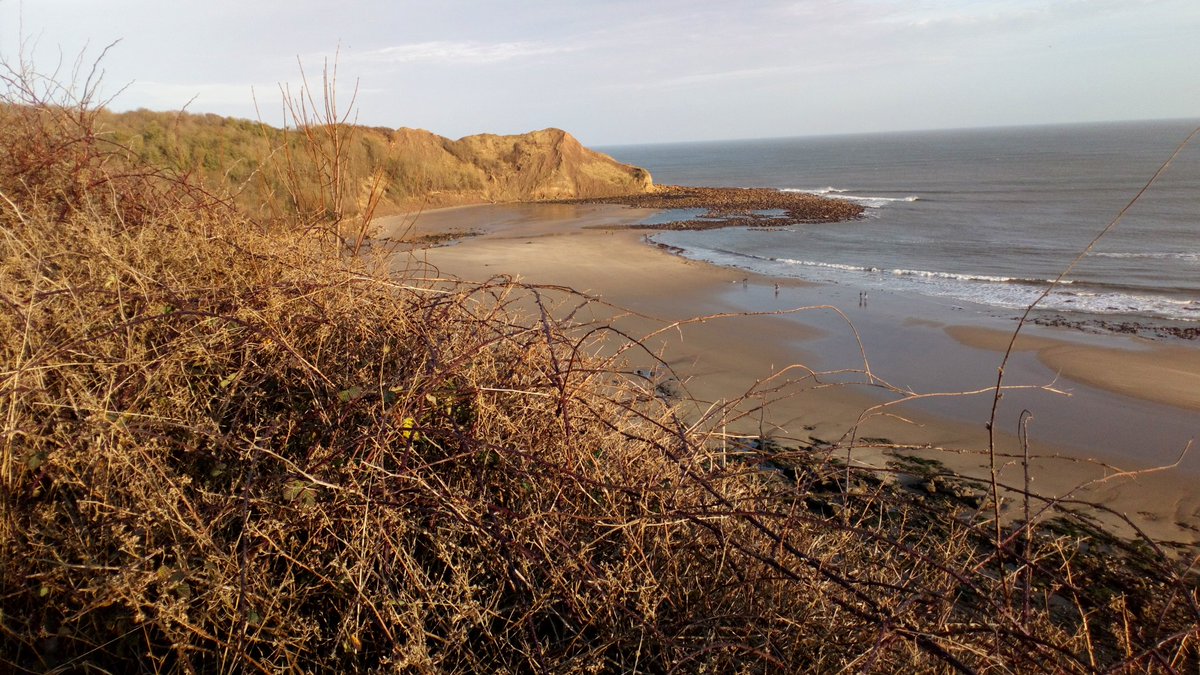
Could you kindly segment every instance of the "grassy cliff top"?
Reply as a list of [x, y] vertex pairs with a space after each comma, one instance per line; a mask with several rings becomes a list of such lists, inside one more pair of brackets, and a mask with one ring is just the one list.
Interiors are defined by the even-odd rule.
[[[357, 212], [367, 208], [366, 196], [377, 182], [384, 193], [377, 207], [380, 212], [475, 203], [606, 197], [641, 193], [653, 186], [649, 173], [588, 149], [563, 130], [549, 129], [508, 136], [484, 134], [453, 140], [420, 129], [393, 129], [339, 125], [340, 141], [336, 152], [344, 179], [348, 207]], [[300, 164], [317, 161], [306, 147], [314, 140], [329, 143], [322, 124], [287, 131], [250, 121], [211, 115], [138, 111], [122, 113], [101, 112], [96, 119], [96, 133], [128, 149], [142, 162], [194, 175], [210, 188], [232, 190], [243, 209], [255, 209], [286, 191], [283, 181], [262, 167], [274, 163], [281, 152]]]

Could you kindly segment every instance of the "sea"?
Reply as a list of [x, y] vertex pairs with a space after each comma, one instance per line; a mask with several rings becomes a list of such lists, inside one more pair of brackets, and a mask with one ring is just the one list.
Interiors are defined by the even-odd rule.
[[[745, 228], [659, 232], [652, 240], [679, 249], [686, 257], [763, 274], [879, 291], [916, 294], [1013, 312], [1029, 306], [1084, 250], [1088, 252], [1038, 308], [1063, 315], [1190, 324], [1200, 323], [1200, 137], [1182, 148], [1166, 170], [1135, 202], [1137, 195], [1198, 125], [1200, 119], [910, 132], [600, 147], [621, 162], [648, 168], [658, 184], [734, 187], [769, 187], [851, 201], [865, 207], [864, 217], [851, 221], [759, 229]], [[1089, 250], [1094, 238], [1133, 201], [1120, 221]], [[689, 212], [660, 214], [658, 220], [696, 216]]]

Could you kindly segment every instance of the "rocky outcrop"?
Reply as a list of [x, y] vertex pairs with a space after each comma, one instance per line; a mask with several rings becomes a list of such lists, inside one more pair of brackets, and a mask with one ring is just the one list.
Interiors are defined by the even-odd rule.
[[427, 189], [415, 192], [412, 196], [440, 205], [449, 203], [535, 201], [580, 198], [597, 198], [647, 193], [653, 188], [652, 178], [646, 170], [620, 163], [608, 156], [585, 148], [573, 136], [559, 129], [546, 129], [525, 134], [504, 136], [488, 134], [474, 135], [453, 141], [422, 130], [400, 129], [394, 135], [393, 151], [398, 158], [405, 158], [423, 172]]
[[639, 229], [681, 230], [698, 230], [731, 227], [785, 227], [801, 223], [836, 222], [860, 217], [864, 210], [863, 206], [844, 200], [836, 200], [805, 193], [763, 188], [697, 187], [660, 185], [640, 193], [614, 196], [565, 199], [560, 201], [578, 203], [607, 203], [654, 209], [706, 209], [701, 217], [678, 221], [634, 226]]

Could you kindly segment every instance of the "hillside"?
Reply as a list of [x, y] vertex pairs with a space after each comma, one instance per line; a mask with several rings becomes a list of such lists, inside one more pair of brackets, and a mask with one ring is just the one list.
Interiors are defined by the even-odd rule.
[[[575, 198], [595, 198], [644, 193], [653, 186], [649, 172], [588, 149], [566, 131], [549, 129], [508, 136], [485, 134], [452, 140], [422, 129], [343, 126], [344, 140], [340, 148], [348, 180], [348, 211], [363, 210], [375, 180], [381, 181], [381, 197], [376, 213], [465, 204]], [[301, 175], [322, 159], [308, 154], [302, 131], [272, 128], [255, 122], [207, 114], [165, 113], [142, 110], [125, 113], [103, 112], [98, 121], [98, 134], [133, 151], [144, 162], [199, 176], [210, 188], [233, 190], [241, 206], [256, 210], [273, 195], [285, 194], [287, 181], [276, 171], [259, 170], [269, 157], [283, 155]]]

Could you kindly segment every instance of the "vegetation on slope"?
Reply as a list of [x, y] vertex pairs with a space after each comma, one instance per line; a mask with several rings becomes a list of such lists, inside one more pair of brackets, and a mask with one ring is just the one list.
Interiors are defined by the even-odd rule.
[[[583, 300], [566, 291], [521, 286], [504, 279], [474, 285], [432, 279], [411, 261], [396, 275], [381, 261], [354, 255], [340, 215], [311, 205], [335, 204], [345, 172], [324, 164], [304, 179], [329, 195], [304, 194], [291, 218], [254, 219], [172, 171], [144, 164], [145, 149], [121, 147], [97, 130], [105, 118], [78, 100], [47, 100], [19, 73], [9, 77], [0, 116], [0, 412], [0, 665], [15, 672], [389, 671], [402, 672], [1095, 671], [1128, 669], [1195, 670], [1198, 616], [1195, 578], [1155, 549], [1108, 543], [1103, 565], [1083, 553], [1100, 536], [1079, 526], [1008, 531], [996, 542], [975, 505], [913, 500], [887, 480], [833, 464], [826, 447], [792, 451], [723, 437], [720, 418], [698, 426], [619, 360], [595, 357], [599, 339], [616, 340], [618, 354], [641, 348], [604, 328], [557, 318]], [[308, 188], [283, 180], [284, 195]]]
[[[454, 141], [423, 130], [371, 128], [340, 124], [342, 146], [337, 149], [338, 162], [346, 174], [342, 181], [348, 212], [363, 212], [376, 182], [382, 192], [377, 207], [382, 211], [476, 203], [603, 197], [643, 192], [652, 186], [648, 172], [587, 149], [565, 131], [549, 129], [513, 136], [477, 135]], [[96, 133], [130, 150], [141, 162], [193, 175], [212, 189], [233, 190], [242, 209], [255, 210], [270, 202], [287, 203], [287, 178], [274, 170], [285, 155], [297, 162], [320, 162], [308, 152], [314, 140], [328, 141], [319, 123], [301, 129], [281, 130], [255, 122], [217, 116], [140, 110], [118, 114], [105, 111], [96, 117]], [[317, 186], [302, 185], [306, 193]]]

